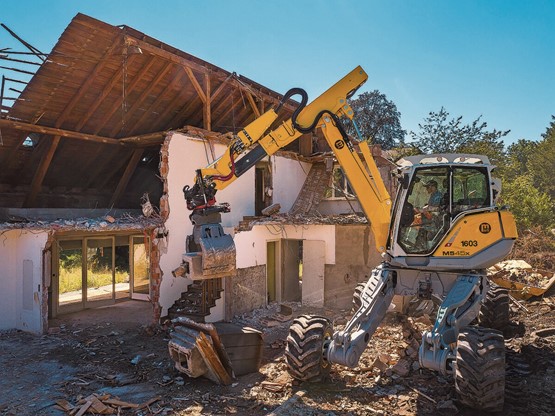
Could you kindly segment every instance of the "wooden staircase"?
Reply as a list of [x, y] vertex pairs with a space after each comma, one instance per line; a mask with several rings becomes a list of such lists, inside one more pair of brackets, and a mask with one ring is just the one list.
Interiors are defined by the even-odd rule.
[[205, 322], [205, 317], [210, 315], [210, 309], [216, 305], [216, 301], [221, 298], [221, 294], [223, 290], [222, 279], [217, 278], [213, 279], [198, 280], [189, 285], [186, 292], [182, 292], [181, 297], [168, 309], [168, 318], [173, 319], [177, 317], [186, 317], [197, 322]]

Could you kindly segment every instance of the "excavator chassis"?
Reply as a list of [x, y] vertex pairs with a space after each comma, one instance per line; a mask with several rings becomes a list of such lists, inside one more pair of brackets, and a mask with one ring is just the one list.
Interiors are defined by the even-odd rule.
[[[441, 373], [454, 375], [456, 390], [460, 401], [468, 406], [494, 411], [503, 408], [504, 386], [504, 342], [502, 334], [496, 330], [469, 325], [478, 318], [481, 306], [489, 287], [485, 274], [426, 272], [419, 270], [396, 268], [384, 262], [373, 271], [360, 296], [361, 305], [343, 329], [330, 336], [313, 330], [316, 323], [322, 328], [332, 326], [323, 322], [327, 318], [304, 316], [302, 324], [295, 321], [287, 341], [286, 360], [291, 375], [301, 381], [319, 381], [328, 373], [333, 363], [355, 368], [371, 337], [385, 316], [394, 295], [411, 295], [429, 298], [434, 294], [443, 299], [432, 330], [424, 332], [419, 352], [419, 361], [421, 366]], [[322, 369], [321, 377], [314, 374], [317, 367]], [[309, 370], [310, 377], [304, 377], [303, 369]], [[310, 344], [310, 352], [301, 347], [306, 344]], [[319, 354], [313, 353], [319, 344]], [[489, 346], [485, 350], [480, 345]], [[303, 333], [305, 328], [312, 330]]]

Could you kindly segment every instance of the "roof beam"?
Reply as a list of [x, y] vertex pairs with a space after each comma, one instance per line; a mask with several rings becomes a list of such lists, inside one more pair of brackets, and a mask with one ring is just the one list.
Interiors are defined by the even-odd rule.
[[208, 102], [207, 101], [207, 96], [204, 92], [202, 88], [192, 71], [189, 67], [185, 67], [185, 70], [189, 78], [199, 97], [202, 101], [204, 103]]
[[35, 173], [31, 184], [31, 188], [24, 202], [23, 207], [26, 208], [31, 207], [35, 204], [37, 195], [42, 185], [42, 183], [50, 165], [61, 138], [61, 136], [54, 136], [51, 143], [49, 148], [46, 153], [43, 157]]
[[[211, 129], [211, 99], [207, 99], [205, 103], [204, 102], [203, 115], [203, 124], [205, 129], [210, 131]], [[210, 97], [210, 78], [208, 74], [207, 73], [204, 75], [205, 79], [206, 97]]]
[[87, 134], [63, 129], [44, 126], [18, 121], [6, 119], [0, 119], [0, 127], [4, 127], [27, 132], [32, 132], [63, 137], [70, 138], [92, 142], [115, 145], [125, 145], [120, 140], [91, 134]]
[[261, 114], [259, 110], [251, 93], [250, 92], [245, 90], [245, 95], [246, 95], [250, 105], [257, 118], [260, 117]]
[[117, 202], [130, 181], [131, 177], [135, 170], [143, 154], [144, 150], [143, 148], [134, 150], [128, 163], [124, 173], [121, 178], [111, 199], [109, 205], [111, 207]]

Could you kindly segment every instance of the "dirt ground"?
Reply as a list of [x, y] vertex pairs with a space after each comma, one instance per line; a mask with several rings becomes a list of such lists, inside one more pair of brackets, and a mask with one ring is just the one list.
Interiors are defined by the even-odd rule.
[[[258, 372], [239, 377], [229, 386], [219, 386], [206, 379], [190, 379], [175, 370], [167, 352], [168, 332], [164, 329], [149, 325], [151, 310], [147, 303], [128, 301], [112, 307], [86, 311], [50, 322], [50, 334], [35, 336], [18, 331], [0, 332], [0, 414], [15, 415], [61, 415], [68, 414], [57, 407], [57, 399], [74, 405], [84, 398], [94, 393], [145, 406], [133, 409], [120, 409], [120, 414], [151, 415], [368, 415], [376, 414], [391, 415], [452, 414], [477, 415], [476, 411], [465, 408], [456, 402], [453, 379], [419, 368], [416, 354], [422, 331], [432, 326], [428, 316], [410, 317], [394, 313], [389, 314], [372, 339], [357, 368], [351, 369], [335, 366], [327, 383], [310, 384], [293, 382], [287, 372], [283, 351], [290, 322], [276, 324], [271, 318], [279, 311], [279, 305], [274, 304], [237, 318], [236, 323], [263, 330], [265, 343], [262, 366]], [[553, 288], [542, 297], [522, 303], [523, 308], [512, 304], [512, 326], [505, 332], [507, 351], [506, 415], [555, 415], [555, 331], [536, 334], [540, 329], [555, 328], [555, 292]], [[305, 311], [293, 303], [293, 316], [306, 312], [323, 314], [334, 320], [337, 329], [349, 318], [349, 311], [314, 310]]]

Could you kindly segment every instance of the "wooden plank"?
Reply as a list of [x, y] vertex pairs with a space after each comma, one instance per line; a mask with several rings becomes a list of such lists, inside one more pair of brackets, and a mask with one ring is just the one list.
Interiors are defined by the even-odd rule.
[[161, 102], [166, 98], [166, 93], [174, 88], [177, 83], [181, 81], [183, 77], [183, 73], [179, 72], [173, 79], [164, 89], [158, 96], [152, 104], [142, 115], [134, 124], [134, 128], [132, 130], [132, 134], [136, 131], [141, 130], [141, 125], [149, 115], [151, 115], [153, 109], [156, 110]]
[[[119, 140], [107, 137], [73, 131], [57, 128], [44, 126], [18, 121], [6, 119], [0, 119], [0, 127], [6, 127], [21, 131], [39, 133], [47, 135], [64, 137], [92, 142], [114, 145], [126, 145]], [[21, 143], [25, 140], [26, 135], [21, 141]]]
[[158, 73], [154, 79], [152, 80], [147, 88], [145, 88], [141, 94], [131, 107], [123, 116], [122, 126], [116, 125], [114, 129], [111, 130], [109, 135], [112, 137], [122, 130], [128, 117], [128, 115], [132, 114], [142, 105], [144, 100], [167, 74], [172, 68], [172, 64], [169, 62], [164, 65], [164, 66]]
[[228, 385], [232, 384], [232, 379], [223, 366], [219, 358], [207, 337], [203, 332], [199, 332], [199, 338], [197, 342], [197, 346], [206, 363], [209, 368], [221, 382], [221, 384]]
[[[160, 47], [151, 44], [133, 37], [128, 36], [126, 39], [130, 44], [135, 44], [141, 48], [145, 52], [149, 52], [159, 57], [201, 73], [205, 73], [210, 72], [211, 76], [223, 80], [227, 79], [231, 74], [224, 70], [211, 65], [209, 68], [191, 60], [165, 50]], [[281, 97], [275, 97], [270, 94], [263, 91], [258, 92], [270, 101], [275, 103], [279, 103]], [[295, 105], [286, 102], [283, 107], [293, 110], [297, 107]], [[245, 80], [240, 82], [242, 82], [246, 84]], [[278, 95], [280, 94], [276, 93], [274, 94]]]
[[59, 128], [66, 118], [71, 112], [75, 106], [81, 99], [95, 80], [97, 75], [103, 69], [107, 62], [107, 57], [111, 57], [114, 51], [117, 47], [121, 47], [122, 43], [114, 41], [114, 43], [108, 49], [104, 54], [98, 63], [95, 67], [87, 77], [86, 81], [82, 84], [78, 91], [74, 94], [72, 98], [56, 121], [55, 127]]
[[[114, 102], [112, 106], [109, 110], [105, 112], [105, 116], [102, 122], [101, 121], [94, 131], [96, 135], [100, 130], [101, 131], [110, 120], [118, 109], [121, 108], [123, 102], [126, 97], [122, 94], [120, 98]], [[149, 61], [140, 71], [135, 77], [134, 79], [127, 88], [127, 94], [129, 94], [136, 88], [137, 84], [141, 81], [145, 74], [149, 71], [156, 61], [156, 60], [153, 56]]]
[[52, 160], [60, 141], [61, 136], [54, 136], [47, 152], [42, 159], [35, 173], [32, 181], [30, 190], [24, 202], [23, 207], [26, 208], [33, 206], [35, 204], [36, 198], [41, 186]]
[[[92, 107], [90, 107], [87, 113], [76, 126], [74, 130], [81, 130], [86, 124], [90, 118], [95, 112], [100, 105], [101, 105], [112, 90], [115, 85], [121, 81], [121, 78], [124, 72], [122, 70], [116, 72], [112, 77], [108, 83], [103, 89], [103, 90], [96, 99]], [[127, 65], [132, 64], [133, 58], [137, 55], [132, 55], [127, 58]]]
[[130, 160], [123, 175], [122, 176], [110, 201], [109, 206], [112, 207], [116, 203], [127, 186], [131, 177], [135, 170], [138, 164], [141, 159], [144, 149], [140, 148], [134, 150]]

